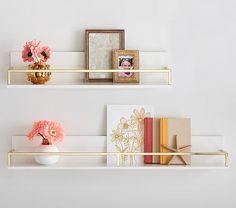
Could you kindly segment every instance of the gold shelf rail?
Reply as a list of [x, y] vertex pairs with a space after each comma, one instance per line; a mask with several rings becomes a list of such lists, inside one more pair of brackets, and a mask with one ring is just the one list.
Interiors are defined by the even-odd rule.
[[11, 167], [11, 160], [13, 156], [115, 156], [116, 158], [116, 163], [118, 167], [121, 166], [121, 157], [125, 155], [131, 155], [140, 156], [151, 155], [155, 156], [168, 155], [166, 156], [176, 155], [174, 156], [180, 155], [184, 156], [188, 155], [193, 156], [193, 155], [210, 156], [224, 156], [224, 166], [227, 167], [228, 165], [228, 152], [224, 151], [225, 150], [220, 150], [213, 152], [179, 152], [159, 153], [161, 152], [156, 153], [132, 152], [121, 153], [115, 152], [17, 152], [13, 149], [8, 152], [8, 167]]
[[[61, 73], [100, 73], [113, 72], [111, 73], [118, 72], [127, 72], [127, 70], [115, 69], [94, 69], [74, 68], [50, 68], [50, 70], [31, 70], [23, 68], [17, 68], [11, 67], [8, 69], [7, 78], [7, 84], [10, 85], [11, 85], [11, 77], [12, 73], [19, 73], [38, 72], [42, 72]], [[168, 79], [167, 84], [170, 85], [172, 84], [172, 71], [171, 69], [166, 67], [162, 68], [149, 67], [145, 67], [141, 69], [133, 69], [128, 71], [130, 72], [149, 73], [166, 73], [168, 77]]]

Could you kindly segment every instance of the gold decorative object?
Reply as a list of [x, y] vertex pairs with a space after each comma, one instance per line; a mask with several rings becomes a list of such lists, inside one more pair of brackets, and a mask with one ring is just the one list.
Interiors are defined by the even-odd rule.
[[[34, 84], [44, 84], [48, 81], [50, 80], [51, 72], [46, 72], [47, 71], [43, 72], [29, 72], [27, 73], [28, 79], [28, 81], [30, 81]], [[41, 63], [35, 62], [37, 63], [31, 64], [28, 66], [29, 71], [30, 70], [36, 70], [34, 71], [41, 70], [50, 70], [50, 65], [45, 63]]]
[[[163, 144], [162, 146], [167, 149], [171, 151], [172, 152], [180, 153], [182, 151], [190, 147], [191, 147], [191, 145], [187, 145], [182, 147], [179, 147], [178, 142], [178, 137], [176, 134], [175, 139], [175, 147], [171, 147]], [[175, 156], [177, 156], [181, 161], [184, 165], [187, 165], [187, 163], [183, 157], [182, 155], [171, 155], [169, 160], [168, 160], [167, 164], [171, 164], [170, 163], [174, 157]]]

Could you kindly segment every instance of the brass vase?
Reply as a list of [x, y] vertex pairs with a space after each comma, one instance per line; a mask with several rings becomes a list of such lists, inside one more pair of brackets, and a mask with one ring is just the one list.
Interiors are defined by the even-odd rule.
[[[51, 72], [29, 72], [27, 73], [28, 79], [28, 81], [30, 81], [34, 84], [44, 84], [48, 81], [50, 80], [51, 76]], [[50, 66], [49, 64], [36, 62], [37, 63], [31, 64], [28, 66], [29, 71], [30, 70], [36, 70], [34, 71], [41, 70], [50, 70]]]

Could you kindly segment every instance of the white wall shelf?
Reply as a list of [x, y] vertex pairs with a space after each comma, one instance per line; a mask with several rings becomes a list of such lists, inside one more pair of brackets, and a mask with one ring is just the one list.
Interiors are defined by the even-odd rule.
[[183, 165], [160, 165], [156, 164], [137, 166], [119, 166], [121, 167], [113, 166], [107, 166], [107, 164], [106, 163], [97, 165], [98, 164], [85, 164], [67, 163], [59, 162], [53, 165], [39, 165], [32, 161], [33, 162], [17, 163], [12, 163], [12, 165], [7, 169], [16, 170], [22, 170], [26, 169], [35, 170], [84, 170], [217, 170], [226, 169], [229, 167], [226, 167], [220, 163], [218, 164], [203, 164]]
[[172, 86], [170, 85], [164, 85], [146, 84], [148, 83], [141, 84], [143, 83], [135, 84], [127, 84], [99, 83], [82, 83], [76, 82], [78, 83], [65, 83], [62, 85], [57, 84], [53, 84], [35, 85], [28, 83], [29, 84], [24, 83], [20, 84], [21, 83], [16, 84], [12, 84], [7, 86], [9, 88], [29, 89], [148, 89], [165, 88], [169, 88]]
[[[86, 70], [84, 67], [84, 52], [53, 52], [53, 58], [50, 63], [51, 80], [45, 84], [41, 85], [35, 85], [27, 80], [27, 72], [35, 72], [35, 70], [27, 70], [27, 65], [23, 65], [20, 52], [12, 52], [10, 55], [10, 64], [11, 66], [8, 70], [8, 74], [7, 87], [10, 88], [56, 88], [70, 88], [93, 89], [132, 89], [149, 88], [170, 87], [172, 83], [172, 70], [168, 68], [167, 53], [162, 51], [157, 52], [140, 52], [140, 68], [137, 70], [129, 70], [135, 72], [139, 72], [140, 78], [140, 83], [124, 83], [96, 82], [98, 83], [90, 82], [85, 82], [85, 73], [91, 72], [95, 73], [112, 72], [120, 72], [123, 70], [108, 69], [104, 69]], [[37, 70], [37, 72], [48, 72], [48, 70]]]
[[[61, 152], [57, 153], [42, 153], [34, 152], [33, 150], [35, 146], [39, 145], [41, 140], [30, 141], [29, 142], [25, 136], [12, 136], [12, 150], [8, 154], [8, 168], [13, 169], [67, 169], [90, 170], [94, 169], [103, 170], [161, 170], [159, 169], [168, 170], [193, 170], [197, 169], [201, 170], [212, 169], [224, 169], [228, 167], [228, 153], [219, 149], [223, 147], [223, 136], [192, 136], [192, 148], [194, 152], [186, 153], [134, 153], [138, 155], [145, 155], [149, 154], [156, 155], [191, 155], [192, 161], [191, 165], [164, 165], [154, 164], [148, 165], [144, 164], [138, 166], [134, 165], [130, 166], [123, 166], [119, 163], [119, 159], [122, 153], [106, 153], [106, 136], [67, 136], [64, 142], [57, 145]], [[44, 165], [40, 165], [35, 162], [33, 156], [37, 155], [59, 155], [60, 159], [56, 164], [48, 166]], [[106, 163], [106, 156], [113, 156], [117, 158], [117, 163], [109, 167]], [[203, 152], [198, 150], [203, 148]], [[129, 152], [124, 154], [130, 154]]]

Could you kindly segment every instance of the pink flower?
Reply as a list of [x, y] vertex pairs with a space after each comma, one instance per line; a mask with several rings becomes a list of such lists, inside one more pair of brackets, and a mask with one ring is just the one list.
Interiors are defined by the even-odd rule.
[[39, 40], [35, 39], [34, 39], [31, 41], [26, 42], [26, 46], [30, 47], [31, 49], [32, 50], [33, 50], [37, 47], [39, 46], [40, 42]]
[[45, 140], [49, 140], [49, 144], [53, 141], [60, 141], [64, 138], [64, 134], [62, 126], [58, 123], [53, 121], [49, 121], [44, 120], [36, 122], [35, 122], [33, 126], [31, 131], [29, 132], [27, 136], [29, 140], [33, 140], [37, 135], [39, 135], [43, 137], [43, 142], [44, 144]]
[[24, 46], [24, 48], [22, 52], [22, 58], [24, 62], [34, 62], [35, 60], [35, 51], [34, 51], [37, 46], [38, 48], [38, 46], [40, 43], [41, 42], [35, 39], [34, 40], [26, 42]]
[[63, 128], [62, 127], [58, 122], [50, 121], [47, 123], [47, 127], [44, 130], [43, 134], [50, 138], [52, 142], [53, 141], [59, 141], [63, 140], [64, 136]]
[[24, 46], [24, 48], [22, 52], [22, 58], [24, 62], [36, 62], [40, 63], [41, 62], [46, 62], [50, 57], [51, 59], [51, 54], [52, 52], [50, 48], [46, 46], [41, 47], [39, 46], [41, 42], [36, 39], [34, 39], [34, 40], [26, 42]]
[[44, 129], [47, 128], [47, 121], [37, 121], [39, 122], [35, 122], [33, 126], [31, 131], [29, 132], [27, 136], [29, 139], [29, 140], [33, 140], [34, 137], [41, 134], [44, 136], [43, 133], [44, 133]]
[[51, 59], [51, 53], [52, 53], [50, 48], [46, 46], [42, 47], [39, 47], [35, 48], [35, 52], [37, 56], [42, 60], [40, 61], [46, 62], [50, 57]]
[[22, 53], [22, 58], [24, 62], [33, 62], [34, 60], [33, 53], [30, 48], [29, 46], [25, 45], [23, 50]]

